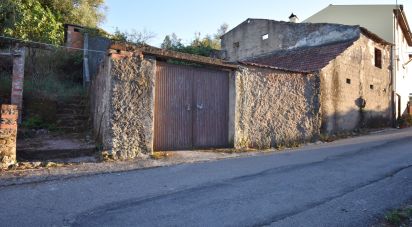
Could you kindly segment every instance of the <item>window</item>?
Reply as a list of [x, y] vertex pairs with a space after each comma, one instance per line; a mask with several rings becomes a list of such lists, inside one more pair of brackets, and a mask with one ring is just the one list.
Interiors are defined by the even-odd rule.
[[234, 44], [233, 42], [233, 47], [236, 48], [238, 48], [240, 46], [239, 42], [235, 42]]
[[266, 34], [262, 36], [262, 40], [267, 40], [269, 38], [269, 34]]
[[351, 79], [347, 78], [346, 81], [347, 84], [351, 84]]
[[78, 28], [74, 28], [74, 32], [80, 32], [80, 29]]
[[379, 68], [382, 68], [382, 53], [380, 49], [375, 48], [375, 66]]
[[373, 90], [374, 89], [374, 85], [370, 85], [370, 89]]

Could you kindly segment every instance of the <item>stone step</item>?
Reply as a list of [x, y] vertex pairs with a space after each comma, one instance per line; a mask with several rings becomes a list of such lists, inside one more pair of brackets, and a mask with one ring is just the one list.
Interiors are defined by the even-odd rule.
[[65, 149], [57, 150], [53, 149], [49, 150], [17, 150], [17, 160], [20, 161], [43, 161], [55, 159], [59, 159], [76, 158], [94, 156], [96, 153], [96, 148], [84, 148], [82, 149]]
[[57, 110], [57, 115], [71, 114], [82, 115], [87, 114], [89, 111], [86, 109], [67, 109], [63, 110]]
[[68, 119], [61, 119], [56, 121], [56, 125], [65, 126], [81, 125], [85, 125], [89, 123], [89, 120], [84, 120]]
[[56, 116], [57, 120], [67, 120], [65, 119], [70, 120], [87, 120], [89, 119], [89, 115], [81, 114], [57, 114]]
[[57, 108], [60, 109], [67, 109], [74, 108], [72, 109], [82, 108], [86, 108], [89, 106], [86, 104], [65, 104], [63, 105], [58, 105]]
[[58, 131], [70, 133], [79, 133], [88, 131], [91, 128], [87, 125], [82, 125], [80, 126], [60, 126], [59, 128], [59, 126], [55, 129]]

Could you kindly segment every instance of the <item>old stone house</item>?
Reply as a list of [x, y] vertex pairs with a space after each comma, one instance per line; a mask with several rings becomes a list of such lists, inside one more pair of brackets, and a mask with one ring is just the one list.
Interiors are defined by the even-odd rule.
[[96, 77], [93, 78], [91, 86], [91, 103], [95, 136], [101, 148], [112, 152], [117, 158], [132, 158], [155, 151], [218, 148], [267, 148], [289, 143], [311, 140], [319, 135], [319, 109], [318, 104], [319, 88], [316, 74], [297, 71], [233, 64], [229, 64], [221, 60], [160, 49], [148, 46], [133, 46], [124, 44], [111, 46], [110, 52]]
[[[281, 69], [314, 75], [313, 83], [319, 93], [313, 103], [318, 105], [317, 110], [321, 119], [320, 132], [328, 134], [345, 131], [350, 131], [362, 127], [370, 127], [389, 126], [391, 118], [391, 85], [390, 54], [391, 44], [365, 29], [357, 26], [349, 26], [334, 24], [301, 24], [255, 19], [248, 19], [222, 37], [222, 45], [227, 60], [234, 62], [240, 62], [245, 65], [269, 69]], [[301, 125], [305, 125], [304, 120], [305, 116], [302, 116]], [[258, 118], [244, 119], [251, 121]], [[257, 129], [250, 129], [251, 133]], [[283, 99], [280, 95], [277, 99]], [[260, 75], [264, 73], [256, 73]]]
[[393, 93], [394, 116], [399, 117], [406, 112], [408, 102], [412, 100], [412, 86], [411, 57], [410, 53], [412, 45], [412, 34], [403, 5], [387, 4], [389, 5], [333, 5], [331, 4], [308, 18], [303, 23], [336, 23], [348, 25], [359, 25], [367, 29], [393, 44], [391, 54], [393, 81]]

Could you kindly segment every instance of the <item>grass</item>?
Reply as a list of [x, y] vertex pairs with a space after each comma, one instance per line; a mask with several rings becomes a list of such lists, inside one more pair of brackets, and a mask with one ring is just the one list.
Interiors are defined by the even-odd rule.
[[37, 80], [28, 79], [24, 81], [24, 93], [28, 94], [42, 97], [46, 97], [52, 100], [67, 100], [73, 97], [80, 96], [84, 96], [86, 92], [81, 84], [76, 83], [68, 81], [64, 81], [60, 80], [57, 76], [50, 75]]
[[408, 206], [406, 207], [401, 209], [397, 209], [390, 212], [386, 215], [385, 214], [385, 218], [386, 222], [392, 226], [411, 226], [412, 222], [412, 206]]
[[51, 123], [43, 120], [41, 117], [37, 116], [31, 116], [33, 117], [26, 118], [22, 123], [22, 127], [28, 129], [46, 129], [50, 131], [56, 131], [57, 129], [57, 127], [55, 123]]

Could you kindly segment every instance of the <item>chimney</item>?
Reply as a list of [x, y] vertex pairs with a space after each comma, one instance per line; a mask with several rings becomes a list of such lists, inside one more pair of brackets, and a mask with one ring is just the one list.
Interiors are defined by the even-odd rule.
[[289, 18], [289, 22], [294, 23], [299, 23], [299, 19], [296, 15], [292, 13]]

